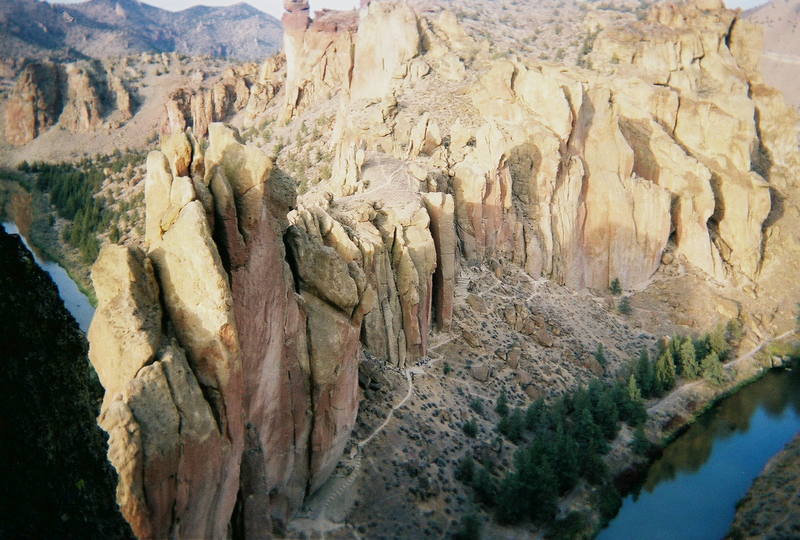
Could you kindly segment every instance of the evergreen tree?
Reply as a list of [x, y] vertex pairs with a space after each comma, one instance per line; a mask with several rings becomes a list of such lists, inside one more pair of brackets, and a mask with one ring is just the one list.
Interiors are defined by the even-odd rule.
[[601, 367], [606, 368], [607, 361], [604, 352], [604, 348], [602, 344], [603, 343], [599, 343], [596, 350], [594, 354], [595, 358]]
[[630, 299], [626, 296], [620, 300], [618, 307], [619, 312], [624, 315], [628, 315], [632, 313], [632, 308], [630, 304]]
[[494, 480], [485, 468], [478, 466], [473, 475], [472, 486], [478, 502], [490, 506], [495, 503], [496, 491]]
[[724, 361], [727, 356], [729, 350], [729, 346], [726, 337], [725, 329], [721, 326], [717, 326], [709, 335], [708, 340], [711, 351], [713, 351], [721, 361]]
[[596, 406], [594, 409], [594, 418], [607, 440], [613, 440], [617, 435], [619, 428], [619, 411], [613, 396], [613, 391], [610, 387], [601, 392]]
[[473, 438], [477, 435], [478, 428], [476, 423], [474, 419], [471, 419], [463, 424], [463, 431], [468, 437]]
[[611, 282], [610, 286], [610, 290], [611, 294], [617, 296], [621, 294], [622, 290], [620, 282], [618, 278], [614, 278]]
[[498, 430], [510, 440], [513, 442], [517, 442], [521, 439], [525, 423], [525, 419], [522, 413], [519, 409], [515, 409], [511, 412], [512, 413], [502, 417], [498, 425]]
[[650, 360], [646, 349], [643, 349], [640, 354], [636, 369], [636, 381], [637, 381], [643, 397], [648, 398], [654, 395], [655, 387], [655, 378], [653, 366]]
[[480, 540], [481, 534], [481, 522], [478, 516], [473, 513], [469, 513], [461, 519], [461, 528], [452, 536], [456, 540]]
[[614, 386], [614, 394], [620, 419], [633, 427], [642, 423], [646, 420], [646, 411], [643, 404], [640, 391], [636, 382], [635, 375], [631, 374], [628, 380], [628, 385], [618, 381]]
[[724, 380], [724, 372], [716, 352], [712, 351], [704, 358], [701, 364], [701, 370], [704, 378], [716, 384], [721, 384]]
[[634, 437], [631, 443], [631, 447], [634, 452], [639, 455], [644, 455], [648, 453], [651, 447], [651, 444], [644, 431], [643, 426], [638, 426], [634, 432]]
[[672, 354], [668, 350], [664, 350], [659, 357], [655, 365], [655, 384], [657, 393], [662, 394], [672, 389], [675, 382], [675, 366], [672, 358]]
[[508, 405], [508, 400], [505, 391], [502, 391], [496, 402], [495, 411], [502, 416], [506, 416], [509, 412]]
[[699, 366], [696, 357], [693, 343], [691, 339], [685, 339], [680, 347], [679, 353], [681, 372], [683, 376], [689, 379], [695, 379], [699, 374]]
[[627, 386], [626, 388], [628, 396], [631, 401], [639, 401], [642, 399], [642, 395], [641, 391], [637, 382], [636, 375], [632, 372], [628, 379]]
[[553, 464], [557, 477], [559, 489], [559, 493], [565, 493], [574, 487], [579, 478], [580, 472], [580, 467], [578, 459], [579, 453], [579, 449], [577, 443], [574, 438], [570, 437], [563, 428], [559, 428], [553, 436], [553, 445], [554, 449], [553, 460]]
[[547, 408], [543, 399], [540, 398], [530, 404], [526, 412], [525, 419], [526, 429], [533, 430], [540, 426], [543, 422], [547, 413]]
[[468, 484], [471, 483], [474, 475], [475, 466], [473, 458], [469, 455], [466, 455], [459, 463], [455, 472], [455, 478], [460, 481]]

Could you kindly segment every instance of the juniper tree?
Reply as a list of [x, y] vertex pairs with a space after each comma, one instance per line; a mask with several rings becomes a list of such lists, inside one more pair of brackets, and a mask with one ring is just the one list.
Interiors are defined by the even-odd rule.
[[671, 354], [667, 349], [661, 353], [655, 365], [655, 385], [658, 393], [663, 393], [668, 391], [674, 387], [676, 370]]
[[701, 370], [704, 378], [716, 384], [723, 383], [724, 375], [723, 369], [716, 352], [712, 351], [704, 358], [701, 364]]
[[698, 377], [700, 369], [696, 357], [695, 349], [691, 339], [685, 339], [681, 345], [679, 350], [679, 354], [681, 373], [685, 378], [692, 379]]

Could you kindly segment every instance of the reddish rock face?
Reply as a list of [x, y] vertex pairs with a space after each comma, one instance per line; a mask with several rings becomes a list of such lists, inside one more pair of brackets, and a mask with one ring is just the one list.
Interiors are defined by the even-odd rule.
[[7, 141], [14, 145], [22, 145], [34, 139], [41, 133], [56, 123], [61, 112], [62, 101], [60, 82], [63, 78], [61, 72], [56, 64], [45, 62], [28, 64], [20, 74], [7, 102], [5, 132]]

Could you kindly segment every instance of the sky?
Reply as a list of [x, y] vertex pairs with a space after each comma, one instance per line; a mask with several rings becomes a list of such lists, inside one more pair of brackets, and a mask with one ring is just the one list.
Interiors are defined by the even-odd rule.
[[[146, 3], [166, 9], [175, 11], [198, 5], [206, 5], [211, 6], [235, 4], [243, 0], [142, 0]], [[356, 6], [357, 0], [310, 0], [312, 12], [323, 8], [336, 9], [350, 9]], [[249, 4], [278, 18], [283, 14], [283, 0], [246, 0]], [[726, 5], [730, 8], [741, 7], [747, 9], [762, 4], [766, 0], [726, 0]], [[61, 3], [72, 3], [86, 0], [57, 0]]]

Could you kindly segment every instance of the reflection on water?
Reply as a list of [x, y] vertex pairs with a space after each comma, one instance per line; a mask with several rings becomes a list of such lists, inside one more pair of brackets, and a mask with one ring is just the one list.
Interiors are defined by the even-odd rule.
[[725, 535], [733, 520], [736, 502], [743, 496], [766, 462], [800, 431], [800, 370], [774, 371], [724, 400], [702, 417], [683, 434], [666, 448], [662, 456], [652, 464], [642, 485], [626, 497], [619, 514], [598, 537], [604, 539], [676, 539], [718, 539]]
[[48, 273], [56, 285], [65, 306], [75, 319], [84, 333], [87, 331], [95, 310], [88, 299], [80, 290], [64, 269], [55, 262], [47, 260], [31, 246], [13, 222], [3, 222], [2, 226], [8, 234], [18, 234], [27, 248], [32, 253], [37, 264]]

